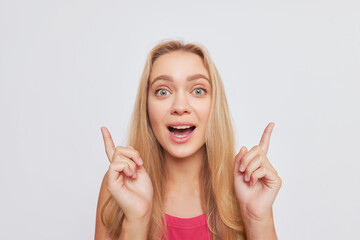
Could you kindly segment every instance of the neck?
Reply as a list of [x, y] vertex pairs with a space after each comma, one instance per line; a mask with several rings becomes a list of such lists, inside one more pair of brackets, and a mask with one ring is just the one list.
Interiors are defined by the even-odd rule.
[[171, 155], [164, 151], [164, 159], [166, 168], [167, 176], [167, 185], [171, 185], [173, 189], [177, 189], [181, 188], [185, 189], [189, 189], [189, 185], [198, 188], [199, 184], [201, 170], [204, 159], [205, 151], [205, 144], [204, 146], [197, 151], [197, 152], [192, 155], [185, 158], [177, 158]]
[[203, 213], [201, 199], [201, 195], [200, 177], [205, 154], [205, 146], [204, 146], [191, 156], [184, 158], [177, 158], [169, 154], [164, 151], [164, 157], [166, 172], [166, 177], [164, 197], [164, 211], [171, 215], [186, 218], [200, 215]]

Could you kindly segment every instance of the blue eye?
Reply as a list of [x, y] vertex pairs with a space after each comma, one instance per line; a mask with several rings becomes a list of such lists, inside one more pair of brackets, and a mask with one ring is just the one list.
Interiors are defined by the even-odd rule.
[[193, 93], [194, 91], [196, 95], [204, 95], [206, 92], [207, 91], [203, 88], [196, 88], [198, 89], [194, 89]]
[[[169, 92], [165, 89], [160, 89], [156, 90], [155, 94], [158, 95], [162, 96], [166, 96], [167, 95], [166, 92]], [[161, 94], [158, 94], [159, 93]]]
[[[159, 89], [155, 91], [155, 95], [162, 96], [164, 96], [168, 95], [169, 91], [165, 89]], [[203, 88], [197, 88], [193, 90], [193, 93], [196, 95], [200, 95], [198, 96], [204, 95], [207, 91]]]

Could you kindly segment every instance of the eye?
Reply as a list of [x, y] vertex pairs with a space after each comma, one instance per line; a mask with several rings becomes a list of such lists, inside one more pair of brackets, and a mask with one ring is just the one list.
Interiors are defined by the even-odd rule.
[[169, 90], [163, 89], [159, 89], [155, 91], [155, 94], [161, 96], [166, 96], [168, 91]]
[[203, 88], [197, 88], [192, 91], [196, 94], [194, 95], [204, 95], [207, 91]]

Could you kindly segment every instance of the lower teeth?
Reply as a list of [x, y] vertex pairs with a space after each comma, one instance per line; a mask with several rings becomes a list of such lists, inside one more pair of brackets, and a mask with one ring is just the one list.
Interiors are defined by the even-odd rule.
[[180, 135], [172, 134], [175, 136], [179, 138], [182, 138], [188, 136], [186, 135]]

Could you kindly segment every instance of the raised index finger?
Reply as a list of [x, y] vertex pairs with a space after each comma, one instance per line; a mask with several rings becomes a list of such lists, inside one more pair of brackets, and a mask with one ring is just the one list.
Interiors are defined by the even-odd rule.
[[266, 154], [267, 154], [269, 146], [271, 134], [275, 124], [274, 122], [270, 122], [267, 126], [264, 131], [261, 139], [259, 145], [263, 150], [265, 153]]
[[114, 154], [115, 148], [113, 140], [110, 133], [106, 127], [101, 127], [101, 130], [104, 142], [105, 147], [105, 151], [110, 162], [111, 162], [113, 154]]

